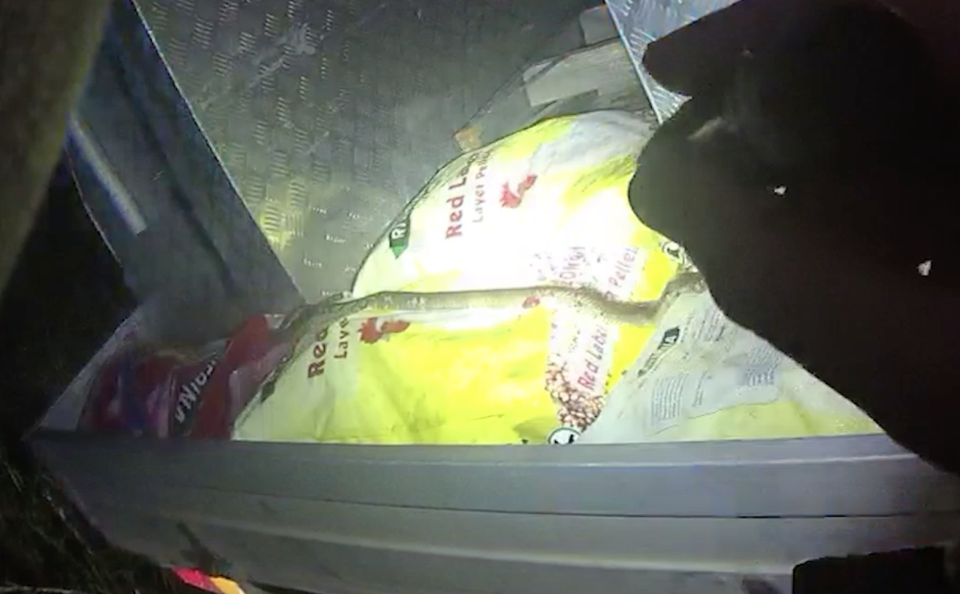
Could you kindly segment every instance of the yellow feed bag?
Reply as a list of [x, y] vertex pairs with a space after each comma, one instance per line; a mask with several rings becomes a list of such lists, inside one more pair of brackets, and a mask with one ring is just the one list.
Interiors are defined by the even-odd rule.
[[[366, 443], [546, 443], [554, 435], [563, 440], [582, 431], [601, 412], [605, 394], [640, 352], [654, 328], [617, 325], [582, 313], [538, 307], [508, 309], [431, 312], [375, 312], [341, 321], [315, 337], [313, 349], [292, 363], [277, 380], [273, 395], [245, 417], [235, 430], [236, 438]], [[627, 189], [639, 152], [652, 131], [642, 119], [620, 112], [601, 112], [546, 121], [452, 161], [433, 178], [370, 252], [357, 275], [352, 294], [357, 297], [386, 290], [440, 291], [549, 285], [590, 286], [620, 300], [655, 300], [677, 269], [676, 249], [663, 249], [664, 239], [639, 223], [628, 207]]]
[[[705, 314], [676, 322], [687, 333], [669, 357], [658, 357], [664, 326], [651, 347], [645, 349], [655, 327], [620, 324], [582, 311], [530, 301], [510, 307], [436, 311], [370, 311], [338, 321], [311, 337], [311, 347], [282, 370], [271, 395], [244, 415], [235, 427], [234, 438], [255, 440], [413, 444], [571, 443], [585, 434], [594, 442], [766, 437], [872, 431], [872, 421], [828, 389], [817, 391], [816, 410], [790, 385], [801, 386], [809, 375], [794, 364], [790, 374], [778, 375], [783, 357], [770, 367], [771, 384], [702, 394], [697, 387], [716, 375], [711, 368], [690, 367], [692, 361], [724, 361], [724, 378], [749, 378], [757, 363], [748, 356], [732, 357], [725, 343], [702, 342], [697, 338], [721, 322], [697, 323]], [[618, 300], [656, 300], [683, 261], [680, 249], [639, 222], [628, 205], [627, 190], [639, 153], [653, 130], [638, 117], [618, 112], [600, 112], [546, 121], [451, 161], [438, 173], [396, 219], [362, 264], [352, 289], [353, 298], [391, 290], [431, 292], [555, 285], [588, 286]], [[647, 380], [624, 372], [665, 360]], [[613, 415], [603, 415], [608, 395], [616, 384]], [[757, 349], [749, 336], [736, 344], [748, 354]]]

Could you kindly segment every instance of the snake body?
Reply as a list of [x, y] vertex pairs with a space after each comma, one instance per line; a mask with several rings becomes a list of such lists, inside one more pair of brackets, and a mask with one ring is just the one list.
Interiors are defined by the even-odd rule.
[[308, 308], [303, 317], [302, 329], [296, 333], [304, 338], [295, 350], [294, 358], [308, 348], [314, 336], [336, 321], [368, 311], [421, 312], [478, 309], [503, 309], [523, 307], [533, 299], [558, 309], [569, 309], [586, 315], [598, 321], [617, 324], [644, 325], [656, 323], [680, 294], [705, 290], [701, 274], [692, 271], [680, 273], [667, 284], [659, 299], [646, 301], [620, 301], [612, 299], [593, 288], [555, 285], [438, 292], [385, 291], [345, 301], [329, 300], [320, 302]]

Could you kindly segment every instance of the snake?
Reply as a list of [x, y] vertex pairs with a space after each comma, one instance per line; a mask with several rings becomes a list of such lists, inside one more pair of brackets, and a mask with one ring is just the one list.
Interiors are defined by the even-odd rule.
[[683, 268], [666, 284], [659, 298], [654, 300], [622, 301], [612, 299], [596, 288], [555, 285], [434, 292], [384, 291], [351, 299], [336, 295], [305, 307], [281, 330], [290, 336], [294, 346], [290, 353], [270, 375], [258, 393], [247, 405], [235, 422], [239, 425], [247, 415], [274, 392], [277, 380], [292, 362], [313, 346], [315, 336], [337, 321], [368, 311], [382, 310], [423, 312], [474, 309], [513, 309], [527, 305], [532, 298], [556, 308], [567, 306], [599, 322], [632, 325], [655, 325], [679, 296], [690, 293], [700, 293], [708, 289], [704, 279], [694, 268]]
[[551, 285], [434, 292], [384, 291], [356, 298], [344, 300], [338, 296], [307, 306], [292, 327], [298, 343], [290, 359], [295, 359], [311, 346], [314, 336], [337, 321], [369, 311], [422, 312], [480, 309], [505, 309], [522, 307], [532, 303], [542, 303], [555, 309], [568, 308], [599, 322], [643, 326], [657, 323], [664, 313], [681, 294], [692, 292], [701, 292], [707, 288], [702, 277], [697, 271], [681, 271], [667, 283], [659, 298], [654, 300], [628, 301], [614, 300], [595, 288], [582, 286]]

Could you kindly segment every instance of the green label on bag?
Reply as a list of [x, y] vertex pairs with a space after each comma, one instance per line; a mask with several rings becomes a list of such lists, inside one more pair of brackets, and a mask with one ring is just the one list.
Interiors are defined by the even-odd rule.
[[389, 231], [389, 247], [397, 259], [405, 251], [408, 246], [410, 230], [410, 220], [408, 216], [407, 218], [396, 225]]

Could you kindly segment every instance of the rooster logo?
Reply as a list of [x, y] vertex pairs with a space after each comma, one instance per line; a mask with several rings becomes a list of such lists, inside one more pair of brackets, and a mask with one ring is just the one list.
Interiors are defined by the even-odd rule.
[[391, 334], [399, 333], [404, 331], [410, 326], [410, 322], [399, 320], [389, 320], [378, 324], [378, 318], [368, 318], [362, 325], [360, 329], [360, 340], [365, 343], [372, 344], [377, 342], [382, 339], [386, 339]]
[[517, 208], [521, 205], [523, 198], [527, 191], [533, 187], [537, 179], [536, 175], [530, 174], [525, 177], [518, 185], [515, 192], [510, 187], [509, 182], [503, 184], [500, 200], [500, 205], [505, 208]]

